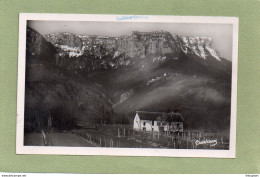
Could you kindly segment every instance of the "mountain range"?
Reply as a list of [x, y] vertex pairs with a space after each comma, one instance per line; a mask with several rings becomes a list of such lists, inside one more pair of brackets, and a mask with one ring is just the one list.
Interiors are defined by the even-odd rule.
[[69, 33], [59, 33], [43, 35], [27, 26], [26, 71], [25, 115], [28, 130], [33, 129], [34, 115], [41, 115], [42, 119], [49, 115], [55, 116], [54, 112], [58, 109], [69, 111], [78, 126], [88, 127], [96, 123], [131, 123], [135, 112], [139, 110], [168, 112], [177, 111], [183, 115], [187, 127], [191, 129], [209, 129], [224, 130], [229, 128], [230, 115], [231, 83], [231, 62], [221, 57], [213, 45], [213, 40], [206, 37], [184, 37], [164, 31], [144, 32], [133, 31], [132, 33], [118, 37], [73, 34]]
[[[59, 33], [44, 35], [45, 39], [53, 44], [58, 50], [58, 57], [64, 58], [64, 56], [68, 56], [70, 58], [75, 58], [78, 62], [77, 64], [73, 64], [74, 68], [85, 70], [91, 70], [113, 68], [134, 64], [133, 58], [139, 57], [144, 59], [146, 55], [153, 55], [152, 61], [155, 63], [161, 62], [172, 59], [177, 60], [180, 56], [180, 54], [195, 55], [200, 58], [208, 61], [209, 60], [223, 62], [217, 51], [212, 46], [212, 39], [205, 37], [182, 37], [165, 31], [145, 32], [139, 32], [135, 31], [130, 34], [119, 37], [96, 36], [84, 35], [79, 35], [68, 33]], [[95, 59], [91, 62], [91, 55], [102, 60], [102, 61]], [[97, 66], [92, 67], [94, 61], [96, 62]], [[79, 60], [83, 57], [85, 62]]]

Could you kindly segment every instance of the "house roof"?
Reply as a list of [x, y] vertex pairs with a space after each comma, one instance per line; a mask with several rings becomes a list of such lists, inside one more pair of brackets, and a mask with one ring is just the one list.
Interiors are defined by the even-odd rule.
[[162, 115], [166, 113], [156, 112], [152, 112], [140, 111], [136, 111], [136, 112], [141, 120], [159, 120], [164, 116]]
[[141, 120], [160, 120], [174, 122], [183, 122], [184, 120], [182, 116], [180, 115], [182, 114], [171, 112], [172, 113], [156, 112], [140, 111], [136, 111], [136, 112]]

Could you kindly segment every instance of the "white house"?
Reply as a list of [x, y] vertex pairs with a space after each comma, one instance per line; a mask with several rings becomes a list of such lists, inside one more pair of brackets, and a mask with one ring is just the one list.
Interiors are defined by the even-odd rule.
[[172, 113], [154, 112], [140, 111], [136, 111], [136, 114], [134, 118], [133, 129], [137, 131], [159, 132], [183, 132], [183, 121], [184, 121], [181, 115], [182, 114], [171, 112]]

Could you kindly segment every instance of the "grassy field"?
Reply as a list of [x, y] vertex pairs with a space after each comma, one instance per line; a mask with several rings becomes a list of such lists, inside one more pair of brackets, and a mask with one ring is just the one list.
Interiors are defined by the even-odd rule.
[[99, 147], [134, 148], [156, 148], [179, 149], [229, 149], [229, 140], [228, 136], [223, 133], [218, 133], [206, 132], [195, 130], [187, 130], [181, 133], [167, 133], [149, 132], [137, 131], [133, 130], [131, 125], [115, 124], [106, 125], [99, 125], [97, 129], [75, 129], [71, 131], [66, 131], [58, 132], [54, 131], [50, 132], [34, 133], [29, 133], [25, 134], [25, 145], [42, 146], [56, 146], [79, 147]]

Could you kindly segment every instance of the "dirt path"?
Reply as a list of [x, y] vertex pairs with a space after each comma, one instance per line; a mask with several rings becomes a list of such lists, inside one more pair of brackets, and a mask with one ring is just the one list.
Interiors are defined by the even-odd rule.
[[[50, 133], [46, 135], [49, 147], [50, 146], [57, 146], [76, 147], [95, 147], [96, 145], [84, 139], [84, 138], [74, 134], [70, 133]], [[31, 133], [29, 134], [25, 134], [24, 144], [26, 145], [35, 146], [42, 146], [44, 145], [42, 135], [39, 133]]]
[[96, 146], [92, 143], [86, 140], [82, 137], [78, 136], [74, 134], [68, 133], [51, 133], [47, 135], [48, 137], [50, 147], [51, 146], [58, 146], [75, 147], [93, 147]]

